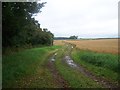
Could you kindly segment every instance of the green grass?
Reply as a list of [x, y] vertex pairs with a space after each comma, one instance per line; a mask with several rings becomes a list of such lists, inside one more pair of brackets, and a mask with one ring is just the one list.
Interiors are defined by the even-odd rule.
[[[44, 69], [44, 65], [46, 61], [47, 60], [48, 60], [50, 54], [54, 52], [57, 49], [61, 47], [59, 46], [51, 46], [53, 47], [49, 47], [35, 48], [29, 49], [19, 52], [6, 56], [3, 56], [2, 60], [2, 64], [3, 68], [2, 66], [3, 71], [2, 75], [3, 85], [4, 89], [6, 87], [10, 88], [13, 87], [17, 87], [21, 86], [20, 87], [24, 86], [24, 85], [23, 81], [24, 82], [28, 83], [29, 81], [27, 80], [29, 80], [34, 83], [28, 86], [30, 87], [34, 87], [36, 83], [38, 86], [35, 87], [55, 87], [51, 84], [49, 84], [52, 79], [49, 71], [45, 68]], [[46, 84], [46, 80], [48, 81]], [[39, 84], [37, 84], [38, 82], [39, 80]], [[26, 85], [25, 87], [27, 87]], [[23, 80], [24, 79], [26, 80]]]
[[[54, 83], [53, 80], [54, 79], [51, 74], [46, 65], [46, 64], [48, 61], [50, 56], [58, 49], [58, 54], [57, 54], [55, 63], [56, 67], [65, 80], [69, 82], [70, 87], [75, 88], [97, 88], [102, 87], [102, 86], [98, 84], [91, 79], [87, 77], [78, 71], [70, 67], [65, 63], [62, 62], [64, 55], [68, 55], [70, 53], [68, 49], [69, 49], [69, 47], [63, 46], [64, 47], [58, 46], [50, 46], [52, 47], [48, 47], [34, 48], [25, 50], [7, 55], [4, 55], [2, 59], [2, 70], [3, 68], [2, 78], [3, 88], [20, 88], [18, 87], [26, 88], [24, 87], [31, 88], [57, 88], [57, 83]], [[117, 77], [118, 70], [115, 69], [118, 68], [117, 63], [118, 65], [117, 59], [117, 55], [108, 54], [100, 53], [94, 53], [94, 52], [78, 50], [74, 49], [71, 54], [74, 61], [80, 64], [95, 74], [99, 76], [104, 77], [112, 81], [117, 81], [118, 78]]]
[[118, 63], [118, 55], [109, 54], [103, 53], [97, 53], [89, 51], [80, 50], [76, 49], [74, 49], [71, 55], [74, 61], [80, 64], [92, 72], [98, 76], [104, 77], [105, 78], [111, 81], [116, 81], [117, 83], [118, 79], [118, 72], [119, 68]]
[[55, 63], [57, 68], [60, 73], [64, 78], [67, 82], [68, 80], [68, 82], [70, 86], [70, 87], [75, 88], [98, 88], [102, 87], [102, 86], [98, 84], [91, 79], [85, 76], [77, 70], [74, 69], [70, 67], [65, 63], [62, 62], [63, 57], [66, 52], [67, 54], [66, 49], [66, 48], [63, 50], [59, 50], [56, 58], [56, 62]]

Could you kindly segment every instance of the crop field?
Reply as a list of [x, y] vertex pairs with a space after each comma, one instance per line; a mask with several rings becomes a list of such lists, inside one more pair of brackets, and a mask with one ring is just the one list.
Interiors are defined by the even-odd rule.
[[[118, 39], [99, 39], [97, 40], [63, 40], [66, 42], [70, 43], [75, 44], [77, 48], [85, 50], [96, 51], [97, 52], [108, 53], [117, 54], [118, 52]], [[54, 43], [54, 45], [62, 45], [62, 40], [55, 40]]]
[[56, 45], [60, 46], [58, 45], [64, 45], [63, 40], [54, 40], [53, 44]]

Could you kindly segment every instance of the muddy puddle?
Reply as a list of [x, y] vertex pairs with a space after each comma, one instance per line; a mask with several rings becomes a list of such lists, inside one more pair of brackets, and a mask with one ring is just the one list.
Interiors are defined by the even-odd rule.
[[56, 52], [50, 59], [51, 62], [54, 62], [57, 54]]
[[77, 67], [77, 66], [70, 57], [71, 56], [65, 56], [65, 59], [67, 63], [70, 67]]

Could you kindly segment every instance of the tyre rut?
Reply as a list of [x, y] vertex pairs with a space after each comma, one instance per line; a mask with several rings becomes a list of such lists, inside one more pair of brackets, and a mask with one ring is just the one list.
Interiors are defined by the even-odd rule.
[[55, 62], [56, 52], [50, 59], [47, 64], [48, 69], [49, 69], [52, 74], [54, 81], [53, 82], [58, 85], [56, 86], [59, 88], [66, 88], [66, 89], [70, 87], [70, 86], [66, 80], [62, 77], [57, 69], [56, 70]]

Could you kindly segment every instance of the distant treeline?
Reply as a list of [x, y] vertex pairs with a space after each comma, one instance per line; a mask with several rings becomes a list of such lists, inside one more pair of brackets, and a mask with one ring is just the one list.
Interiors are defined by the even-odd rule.
[[53, 41], [53, 39], [54, 35], [49, 31], [45, 28], [44, 29], [40, 28], [40, 24], [32, 17], [39, 12], [40, 12], [40, 9], [44, 6], [45, 2], [44, 3], [28, 2], [3, 2], [2, 5], [2, 36], [2, 45], [4, 48], [9, 47], [20, 47], [26, 45], [52, 45]]
[[78, 38], [81, 40], [95, 40], [108, 39], [120, 39], [118, 38], [114, 37], [116, 38]]
[[73, 35], [75, 36], [65, 37], [54, 37], [54, 40], [63, 40], [74, 39], [78, 39], [78, 36]]
[[54, 40], [59, 40], [70, 39], [68, 37], [54, 37]]

